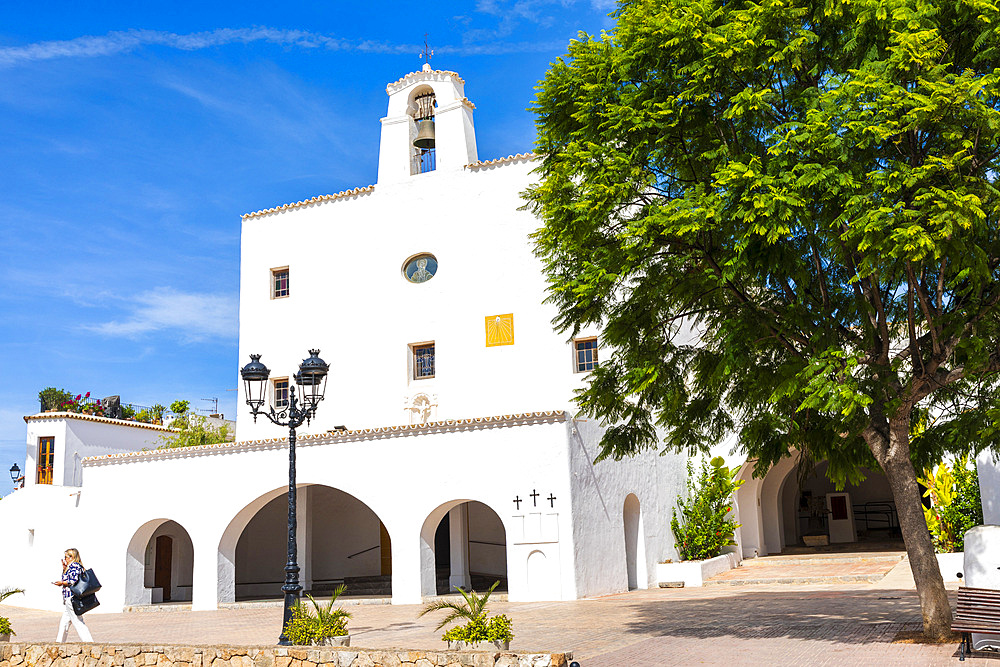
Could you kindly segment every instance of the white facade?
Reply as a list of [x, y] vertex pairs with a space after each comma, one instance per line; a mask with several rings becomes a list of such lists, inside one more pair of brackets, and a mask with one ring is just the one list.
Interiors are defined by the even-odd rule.
[[[532, 155], [478, 162], [470, 103], [458, 74], [424, 69], [389, 85], [388, 115], [383, 119], [377, 184], [243, 216], [239, 357], [260, 353], [273, 378], [291, 377], [310, 348], [317, 348], [331, 367], [327, 393], [314, 420], [298, 432], [298, 556], [304, 588], [320, 593], [346, 578], [349, 594], [388, 584], [392, 602], [410, 604], [450, 588], [503, 580], [512, 600], [563, 600], [622, 591], [655, 583], [655, 564], [676, 554], [669, 528], [670, 509], [683, 487], [683, 456], [650, 454], [593, 465], [603, 426], [574, 417], [572, 397], [587, 375], [576, 371], [574, 342], [552, 331], [553, 307], [544, 304], [545, 282], [528, 237], [538, 224], [519, 195], [531, 184]], [[75, 545], [104, 583], [99, 611], [111, 612], [168, 598], [201, 609], [279, 593], [284, 564], [288, 459], [287, 430], [260, 419], [255, 424], [244, 409], [237, 420], [237, 442], [208, 447], [140, 452], [146, 441], [120, 447], [112, 436], [80, 440], [79, 455], [114, 454], [83, 460], [80, 478], [58, 476], [56, 485], [26, 488], [0, 501], [0, 530], [23, 534], [22, 547], [0, 551], [0, 584], [28, 588], [25, 605], [58, 609], [58, 592], [47, 587], [63, 549]], [[413, 148], [415, 95], [435, 93], [436, 170], [420, 174], [420, 157]], [[403, 273], [408, 260], [425, 253], [437, 261], [436, 273], [425, 282], [411, 282]], [[434, 344], [433, 376], [417, 379], [414, 347]], [[275, 276], [288, 270], [287, 294], [276, 290]]]

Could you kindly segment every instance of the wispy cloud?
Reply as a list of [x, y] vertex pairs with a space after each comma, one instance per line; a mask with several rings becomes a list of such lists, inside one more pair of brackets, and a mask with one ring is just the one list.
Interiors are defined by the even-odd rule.
[[[127, 53], [149, 46], [157, 46], [192, 51], [234, 44], [269, 43], [286, 47], [381, 54], [418, 53], [421, 47], [416, 44], [400, 44], [374, 40], [351, 40], [309, 31], [276, 29], [267, 27], [227, 28], [187, 34], [150, 30], [113, 31], [100, 36], [82, 36], [74, 39], [46, 41], [19, 46], [0, 47], [0, 68], [9, 68], [28, 63], [63, 58], [89, 58]], [[536, 51], [543, 47], [535, 42], [525, 41], [511, 44], [464, 44], [460, 46], [443, 45], [434, 50], [444, 53], [454, 53], [467, 55], [512, 53]], [[533, 9], [539, 0], [522, 0], [515, 4], [515, 16], [535, 21], [542, 21]], [[503, 18], [501, 29], [489, 32], [491, 37], [512, 32], [508, 25], [510, 19]], [[493, 8], [487, 5], [484, 13], [494, 13]]]
[[175, 333], [185, 342], [194, 342], [212, 338], [234, 339], [237, 332], [237, 302], [234, 295], [184, 293], [171, 288], [158, 288], [140, 294], [132, 299], [131, 311], [126, 318], [93, 325], [84, 325], [84, 329], [112, 337], [138, 338], [144, 335], [159, 332]]

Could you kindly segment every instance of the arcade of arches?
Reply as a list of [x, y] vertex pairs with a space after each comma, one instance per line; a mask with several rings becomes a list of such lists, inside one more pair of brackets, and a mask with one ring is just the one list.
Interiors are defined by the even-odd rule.
[[888, 481], [882, 473], [862, 468], [865, 479], [858, 485], [847, 484], [841, 491], [826, 476], [828, 462], [822, 461], [803, 477], [798, 469], [798, 456], [784, 458], [761, 479], [753, 478], [753, 461], [744, 463], [739, 476], [745, 482], [737, 493], [738, 520], [741, 524], [739, 540], [744, 558], [780, 553], [790, 547], [822, 545], [824, 538], [830, 544], [876, 542], [896, 542], [900, 536], [898, 518]]
[[[347, 586], [344, 596], [390, 596], [392, 592], [392, 545], [389, 533], [375, 512], [355, 496], [324, 485], [301, 485], [297, 495], [299, 579], [305, 594], [327, 595], [342, 582]], [[488, 505], [477, 501], [457, 500], [438, 507], [426, 519], [419, 538], [428, 556], [421, 557], [421, 587], [425, 595], [451, 592], [455, 587], [485, 589], [499, 581], [498, 590], [507, 590], [507, 539], [502, 520]], [[249, 504], [231, 522], [218, 546], [219, 560], [219, 603], [257, 599], [280, 598], [287, 558], [287, 496], [284, 489], [276, 489]], [[194, 546], [186, 530], [174, 520], [160, 519], [146, 523], [135, 533], [129, 546], [126, 589], [127, 605], [192, 601]]]

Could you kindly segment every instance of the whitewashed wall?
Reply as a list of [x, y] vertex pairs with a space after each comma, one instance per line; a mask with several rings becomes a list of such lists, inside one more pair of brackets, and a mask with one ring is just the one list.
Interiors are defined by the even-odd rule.
[[637, 497], [641, 521], [640, 553], [636, 555], [638, 588], [656, 586], [655, 565], [666, 559], [677, 559], [669, 520], [678, 495], [684, 492], [685, 456], [670, 453], [660, 456], [658, 452], [648, 451], [621, 461], [605, 460], [595, 465], [591, 464], [599, 453], [598, 445], [604, 429], [593, 421], [583, 419], [566, 423], [570, 444], [572, 479], [574, 488], [573, 501], [575, 557], [575, 585], [578, 596], [587, 596], [620, 592], [628, 589], [625, 510], [626, 499], [631, 493]]
[[171, 430], [162, 426], [93, 417], [71, 413], [57, 413], [43, 413], [26, 418], [27, 428], [25, 467], [25, 486], [35, 485], [39, 439], [43, 437], [54, 437], [55, 458], [53, 468], [53, 484], [78, 487], [83, 483], [81, 459], [111, 453], [136, 451], [155, 448], [162, 444], [161, 438]]

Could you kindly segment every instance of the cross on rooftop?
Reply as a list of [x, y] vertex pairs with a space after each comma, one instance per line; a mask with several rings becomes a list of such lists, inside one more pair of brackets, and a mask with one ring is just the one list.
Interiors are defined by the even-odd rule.
[[430, 33], [425, 33], [424, 38], [424, 50], [419, 54], [421, 59], [425, 59], [428, 65], [430, 65], [431, 59], [435, 51], [429, 48], [427, 38]]

